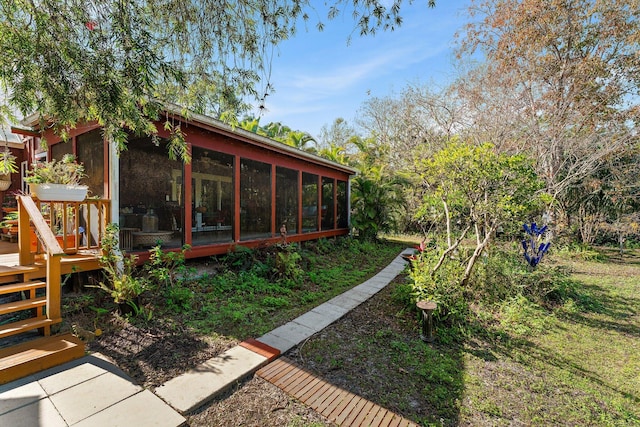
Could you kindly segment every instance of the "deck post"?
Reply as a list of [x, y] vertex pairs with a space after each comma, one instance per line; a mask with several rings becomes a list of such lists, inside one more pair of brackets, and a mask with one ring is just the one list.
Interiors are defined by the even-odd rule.
[[46, 305], [47, 309], [47, 318], [56, 322], [61, 321], [61, 259], [60, 255], [54, 255], [48, 254], [47, 271]]
[[18, 198], [18, 241], [19, 265], [31, 265], [34, 261], [34, 256], [31, 252], [31, 242], [30, 219], [25, 207], [20, 198]]

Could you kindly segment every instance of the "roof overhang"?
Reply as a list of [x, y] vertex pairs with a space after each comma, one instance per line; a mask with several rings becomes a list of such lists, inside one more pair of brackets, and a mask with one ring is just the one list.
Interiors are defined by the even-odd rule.
[[[230, 125], [212, 117], [192, 112], [185, 109], [175, 104], [163, 102], [162, 105], [167, 114], [174, 116], [183, 120], [187, 123], [203, 129], [212, 131], [241, 140], [245, 142], [313, 163], [334, 169], [352, 175], [356, 174], [357, 170], [351, 167], [337, 163], [277, 141], [271, 139]], [[20, 124], [31, 129], [21, 128], [19, 133], [24, 135], [35, 136], [40, 136], [40, 134], [34, 127], [38, 125], [40, 121], [40, 117], [38, 113], [25, 117]]]

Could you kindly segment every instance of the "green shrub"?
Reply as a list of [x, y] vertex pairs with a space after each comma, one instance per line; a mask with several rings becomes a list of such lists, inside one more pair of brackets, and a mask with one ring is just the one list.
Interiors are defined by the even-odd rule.
[[424, 252], [414, 264], [410, 274], [415, 300], [426, 300], [433, 301], [438, 304], [438, 308], [434, 313], [435, 319], [450, 325], [459, 324], [466, 322], [469, 307], [469, 303], [465, 297], [465, 290], [459, 283], [464, 271], [462, 263], [456, 262], [445, 262], [436, 272], [432, 273], [433, 266], [437, 263], [439, 257], [436, 252]]
[[170, 310], [177, 313], [186, 312], [192, 309], [192, 305], [193, 295], [193, 291], [188, 288], [181, 286], [173, 286], [167, 288], [164, 294], [167, 307]]
[[299, 264], [302, 259], [302, 257], [298, 251], [298, 246], [295, 244], [277, 245], [277, 251], [275, 255], [275, 266], [273, 270], [276, 277], [280, 279], [288, 279], [294, 282], [301, 281], [304, 275], [304, 272]]

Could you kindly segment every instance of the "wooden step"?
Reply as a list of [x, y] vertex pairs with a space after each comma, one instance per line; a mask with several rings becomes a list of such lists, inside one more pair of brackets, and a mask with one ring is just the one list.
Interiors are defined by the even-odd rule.
[[15, 335], [23, 332], [27, 332], [36, 329], [45, 328], [45, 335], [49, 335], [50, 326], [60, 322], [42, 316], [40, 317], [36, 317], [7, 324], [0, 326], [0, 339]]
[[41, 338], [26, 342], [4, 349], [0, 350], [0, 384], [4, 384], [9, 382], [76, 359], [84, 356], [84, 343], [79, 339], [70, 334], [61, 335]]
[[29, 299], [18, 301], [2, 304], [0, 304], [0, 314], [5, 314], [30, 309], [41, 307], [46, 305], [46, 297], [39, 297], [37, 298]]
[[27, 282], [15, 283], [4, 285], [0, 285], [0, 294], [7, 294], [17, 292], [25, 291], [29, 291], [46, 287], [46, 282], [40, 281], [29, 281]]
[[18, 281], [22, 281], [29, 277], [30, 275], [38, 272], [41, 268], [34, 266], [16, 266], [0, 265], [0, 283], [10, 283]]

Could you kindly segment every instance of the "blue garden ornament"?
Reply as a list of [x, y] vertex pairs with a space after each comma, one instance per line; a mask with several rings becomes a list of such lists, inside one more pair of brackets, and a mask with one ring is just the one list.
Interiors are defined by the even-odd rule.
[[524, 257], [530, 266], [534, 268], [540, 263], [545, 253], [549, 250], [550, 242], [543, 242], [544, 236], [547, 229], [546, 225], [540, 228], [533, 221], [530, 226], [526, 224], [523, 225], [524, 231], [528, 234], [528, 238], [522, 239], [522, 244], [524, 251]]

